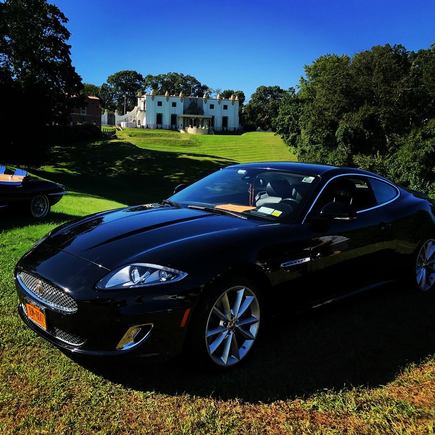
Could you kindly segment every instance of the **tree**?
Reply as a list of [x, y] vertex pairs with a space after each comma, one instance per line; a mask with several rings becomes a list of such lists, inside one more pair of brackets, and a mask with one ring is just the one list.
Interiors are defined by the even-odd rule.
[[[11, 162], [24, 163], [35, 163], [41, 160], [48, 147], [44, 134], [47, 125], [67, 123], [71, 109], [76, 104], [75, 97], [79, 97], [82, 87], [81, 80], [71, 63], [70, 47], [67, 43], [70, 34], [64, 25], [68, 20], [59, 9], [45, 0], [6, 0], [0, 4], [0, 92], [2, 96], [1, 119], [8, 119], [8, 126], [2, 138], [2, 156]], [[31, 107], [31, 116], [21, 117], [22, 107]]]
[[100, 87], [96, 85], [88, 83], [84, 83], [83, 86], [83, 92], [82, 90], [83, 95], [88, 96], [96, 96], [98, 97], [100, 93]]
[[168, 73], [155, 75], [148, 75], [145, 77], [144, 84], [146, 92], [150, 93], [153, 91], [160, 95], [164, 95], [167, 91], [171, 95], [178, 95], [182, 92], [186, 96], [194, 96], [201, 97], [206, 93], [210, 93], [211, 89], [207, 85], [203, 84], [194, 77], [190, 75], [185, 75], [181, 73], [172, 72]]
[[435, 47], [410, 53], [401, 45], [391, 46], [387, 44], [358, 53], [352, 57], [332, 55], [322, 56], [305, 68], [306, 77], [301, 79], [298, 92], [289, 93], [282, 101], [275, 123], [276, 130], [289, 145], [295, 148], [299, 160], [361, 167], [379, 172], [413, 188], [435, 191], [434, 187], [435, 101]]
[[101, 97], [103, 107], [114, 112], [116, 110], [120, 113], [124, 113], [124, 105], [127, 112], [131, 110], [137, 105], [137, 99], [138, 93], [144, 93], [144, 78], [140, 73], [130, 70], [124, 70], [113, 74], [108, 77], [107, 80], [101, 87], [99, 96]]
[[240, 108], [242, 107], [245, 101], [245, 95], [243, 91], [239, 90], [235, 90], [227, 89], [229, 90], [224, 90], [219, 92], [220, 96], [227, 99], [231, 97], [233, 95], [238, 97], [239, 104]]
[[300, 120], [304, 101], [296, 92], [294, 88], [290, 88], [281, 101], [277, 117], [274, 119], [273, 124], [275, 130], [284, 140], [288, 144], [293, 147], [297, 147], [299, 142], [301, 132], [300, 129]]
[[261, 86], [256, 89], [249, 102], [245, 107], [243, 111], [244, 124], [246, 129], [255, 129], [259, 127], [264, 130], [267, 130], [273, 128], [273, 122], [278, 114], [280, 103], [286, 92], [278, 86]]

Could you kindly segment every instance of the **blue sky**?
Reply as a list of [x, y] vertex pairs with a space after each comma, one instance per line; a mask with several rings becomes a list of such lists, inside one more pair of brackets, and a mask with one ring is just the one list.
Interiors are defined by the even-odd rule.
[[125, 69], [134, 69], [145, 75], [174, 71], [193, 75], [212, 88], [241, 89], [249, 96], [259, 85], [278, 85], [284, 88], [297, 85], [299, 78], [304, 72], [304, 65], [311, 63], [318, 56], [329, 53], [350, 54], [381, 44], [402, 44], [412, 50], [429, 47], [435, 40], [435, 0], [258, 0], [151, 0], [51, 0], [69, 17], [68, 27], [72, 34], [71, 40], [73, 63], [84, 81], [101, 85], [110, 73]]

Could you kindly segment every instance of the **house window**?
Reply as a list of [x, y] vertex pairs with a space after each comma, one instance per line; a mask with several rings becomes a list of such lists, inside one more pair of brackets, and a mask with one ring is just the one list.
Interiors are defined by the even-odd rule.
[[223, 110], [227, 110], [228, 109], [228, 105], [223, 105]]
[[172, 102], [172, 107], [176, 107], [177, 105], [177, 103], [176, 102]]
[[210, 109], [214, 109], [214, 104], [210, 104]]
[[157, 113], [156, 116], [156, 121], [157, 127], [161, 127], [162, 125], [162, 120], [163, 118], [162, 113]]
[[81, 107], [80, 110], [80, 115], [87, 115], [87, 107]]
[[157, 106], [161, 107], [162, 105], [162, 101], [158, 101], [157, 104]]

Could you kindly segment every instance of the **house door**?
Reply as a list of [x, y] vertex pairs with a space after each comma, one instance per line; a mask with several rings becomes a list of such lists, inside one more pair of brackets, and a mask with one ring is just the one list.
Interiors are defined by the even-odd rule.
[[172, 129], [176, 129], [177, 125], [177, 115], [175, 114], [171, 114], [171, 127]]
[[222, 119], [222, 128], [223, 130], [227, 130], [228, 128], [228, 116], [223, 116]]
[[162, 117], [163, 119], [162, 113], [157, 113], [156, 116], [156, 122], [157, 128], [162, 128]]

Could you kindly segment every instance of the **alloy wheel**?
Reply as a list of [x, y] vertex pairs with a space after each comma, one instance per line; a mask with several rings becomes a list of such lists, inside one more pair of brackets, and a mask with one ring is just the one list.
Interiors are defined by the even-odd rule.
[[36, 218], [41, 218], [45, 217], [48, 213], [50, 208], [50, 204], [48, 199], [47, 196], [43, 195], [38, 195], [34, 197], [33, 197], [31, 201], [30, 208], [32, 216]]
[[228, 289], [220, 295], [214, 304], [210, 312], [206, 326], [205, 340], [208, 353], [211, 359], [217, 364], [225, 367], [234, 365], [244, 359], [253, 345], [257, 337], [260, 323], [260, 307], [258, 299], [255, 293], [250, 289], [245, 286], [236, 286]]
[[427, 291], [431, 290], [435, 282], [435, 240], [430, 239], [425, 242], [421, 248], [417, 257], [416, 266], [416, 279], [418, 287], [421, 291]]

